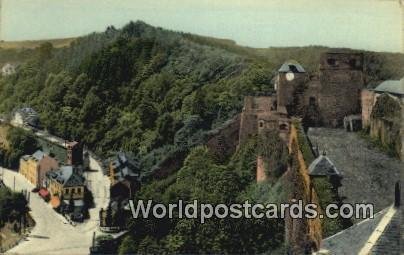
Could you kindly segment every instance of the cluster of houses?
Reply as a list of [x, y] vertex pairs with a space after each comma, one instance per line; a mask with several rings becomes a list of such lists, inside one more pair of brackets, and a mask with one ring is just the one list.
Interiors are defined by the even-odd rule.
[[19, 173], [35, 186], [35, 190], [38, 191], [39, 195], [51, 204], [54, 209], [61, 213], [69, 215], [72, 220], [80, 221], [84, 219], [85, 211], [85, 193], [89, 192], [86, 188], [86, 182], [83, 174], [85, 167], [85, 163], [83, 151], [83, 147], [78, 142], [66, 142], [67, 153], [65, 164], [60, 164], [57, 159], [46, 153], [40, 150], [31, 155], [24, 155], [20, 160]]
[[[86, 203], [85, 204], [86, 182], [83, 173], [89, 164], [87, 154], [83, 153], [83, 148], [81, 144], [77, 142], [66, 142], [64, 146], [67, 150], [65, 158], [60, 160], [53, 156], [39, 150], [31, 155], [24, 155], [20, 160], [19, 172], [30, 182], [35, 186], [40, 196], [50, 203], [54, 209], [64, 214], [73, 214], [74, 218], [81, 218], [80, 214], [84, 214]], [[129, 201], [140, 188], [141, 177], [139, 164], [129, 153], [119, 152], [112, 157], [106, 160], [103, 168], [104, 174], [108, 176], [110, 180], [110, 203], [108, 207], [100, 211], [101, 229], [106, 231], [122, 227], [117, 225], [117, 221], [112, 221], [108, 216], [119, 217], [117, 215], [125, 211], [129, 212]], [[14, 126], [34, 128], [38, 128], [40, 124], [38, 113], [33, 109], [29, 107], [25, 107], [14, 110], [10, 121]], [[74, 208], [73, 212], [70, 211]], [[62, 164], [60, 162], [64, 160]]]

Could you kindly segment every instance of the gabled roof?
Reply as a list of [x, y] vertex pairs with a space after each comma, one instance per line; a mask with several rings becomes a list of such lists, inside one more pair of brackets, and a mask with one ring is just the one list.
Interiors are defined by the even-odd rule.
[[324, 155], [321, 155], [317, 158], [310, 164], [309, 169], [309, 175], [318, 176], [326, 176], [337, 175], [341, 175], [340, 173], [335, 166], [328, 157]]
[[330, 252], [324, 254], [378, 254], [382, 255], [387, 254], [400, 254], [400, 209], [396, 209], [391, 207], [383, 210], [374, 215], [374, 217], [366, 219], [338, 233], [323, 240], [321, 246], [321, 251], [326, 252]]
[[84, 181], [85, 181], [84, 177], [74, 172], [72, 166], [61, 166], [59, 170], [47, 172], [47, 176], [51, 179], [52, 179], [63, 185], [65, 187], [71, 187], [80, 186], [84, 185]]
[[402, 95], [404, 95], [404, 78], [400, 79], [402, 80], [388, 80], [383, 82], [374, 89], [374, 91], [383, 93], [385, 92], [393, 94]]
[[73, 187], [80, 186], [84, 185], [85, 180], [84, 177], [75, 173], [73, 173], [68, 179], [65, 183], [64, 186], [67, 187]]
[[285, 73], [289, 72], [298, 73], [304, 73], [306, 72], [304, 68], [296, 61], [291, 60], [284, 63], [278, 71], [278, 72]]
[[367, 242], [369, 237], [377, 227], [382, 218], [386, 214], [387, 210], [383, 210], [377, 214], [375, 214], [373, 219], [367, 219], [360, 222], [346, 229], [339, 232], [338, 233], [323, 240], [321, 244], [321, 249], [328, 251], [332, 254], [336, 254], [337, 251], [339, 255], [340, 254], [359, 254], [361, 249]]
[[15, 113], [19, 113], [23, 119], [23, 121], [33, 126], [37, 125], [39, 121], [39, 116], [37, 112], [32, 108], [28, 107], [23, 107], [25, 108], [21, 108], [15, 111]]
[[129, 177], [139, 177], [139, 163], [136, 161], [130, 158], [124, 153], [120, 152], [116, 155], [116, 159], [112, 161], [112, 165], [115, 170], [114, 175], [114, 176], [118, 181], [122, 181]]
[[39, 150], [38, 150], [31, 156], [34, 158], [39, 161], [46, 155], [43, 151]]

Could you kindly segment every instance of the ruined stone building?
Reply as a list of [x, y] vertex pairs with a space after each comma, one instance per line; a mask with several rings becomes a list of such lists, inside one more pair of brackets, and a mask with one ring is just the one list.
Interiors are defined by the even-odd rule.
[[[281, 139], [286, 143], [289, 139], [290, 126], [292, 117], [300, 118], [304, 126], [322, 126], [335, 127], [342, 126], [344, 118], [349, 115], [361, 113], [360, 96], [364, 86], [363, 71], [363, 54], [337, 50], [332, 50], [320, 56], [318, 71], [314, 74], [309, 75], [299, 63], [293, 60], [285, 62], [278, 71], [275, 81], [275, 94], [264, 96], [246, 96], [244, 100], [244, 107], [240, 116], [239, 139], [239, 144], [244, 143], [248, 138], [258, 134], [264, 134], [268, 131], [278, 131]], [[265, 180], [262, 158], [257, 159], [257, 181]]]
[[[304, 160], [298, 140], [297, 132], [291, 121], [300, 121], [306, 126], [320, 126], [337, 127], [342, 126], [345, 117], [354, 114], [360, 113], [360, 99], [361, 91], [364, 87], [363, 70], [363, 54], [333, 50], [322, 55], [319, 61], [319, 68], [315, 74], [308, 74], [302, 65], [294, 61], [287, 61], [279, 69], [275, 79], [275, 93], [267, 96], [245, 96], [243, 110], [240, 115], [239, 136], [239, 145], [243, 144], [251, 137], [258, 135], [266, 135], [275, 131], [284, 143], [288, 145], [290, 155], [294, 155], [299, 165], [288, 165], [287, 171], [290, 181], [294, 180], [291, 197], [302, 199], [306, 201], [318, 202], [316, 194], [312, 187], [310, 177], [319, 178], [331, 175], [336, 177], [335, 190], [339, 185], [340, 174], [325, 156], [320, 156], [310, 168]], [[319, 221], [296, 221], [286, 218], [286, 241], [297, 249], [307, 248], [311, 250], [317, 250], [320, 244], [321, 236], [321, 227]], [[266, 169], [271, 162], [257, 155], [256, 182], [264, 181], [269, 178]]]
[[340, 50], [332, 50], [322, 55], [319, 62], [319, 70], [314, 74], [308, 75], [302, 66], [295, 61], [288, 61], [279, 69], [275, 86], [278, 106], [283, 106], [287, 108], [289, 114], [302, 117], [303, 121], [306, 126], [318, 126], [322, 125], [332, 127], [341, 126], [345, 116], [360, 112], [360, 92], [364, 88], [363, 69], [363, 54], [348, 52]]
[[371, 138], [372, 137], [380, 140], [382, 144], [393, 147], [402, 160], [404, 159], [404, 147], [403, 149], [404, 140], [404, 78], [400, 80], [391, 80], [385, 81], [380, 84], [374, 89], [364, 89], [361, 94], [362, 112], [362, 120], [364, 128], [369, 129]]
[[[280, 137], [286, 144], [288, 143], [291, 120], [289, 117], [285, 107], [277, 107], [276, 94], [271, 96], [261, 96], [257, 97], [249, 96], [245, 97], [244, 102], [244, 107], [240, 119], [239, 144], [242, 144], [254, 135], [264, 135], [268, 132], [274, 131], [278, 132]], [[257, 162], [257, 166], [256, 177], [257, 181], [263, 181], [267, 179], [263, 158], [258, 155]]]
[[262, 134], [267, 131], [272, 130], [278, 130], [282, 139], [287, 141], [287, 135], [289, 130], [290, 120], [286, 108], [277, 106], [276, 95], [270, 96], [256, 96], [258, 97], [249, 96], [245, 97], [243, 110], [241, 114], [240, 124], [239, 141], [240, 144], [244, 143], [247, 139], [257, 134]]

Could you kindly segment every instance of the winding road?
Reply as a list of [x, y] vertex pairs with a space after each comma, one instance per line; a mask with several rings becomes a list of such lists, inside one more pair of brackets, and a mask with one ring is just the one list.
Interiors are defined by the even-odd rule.
[[[101, 208], [106, 208], [109, 202], [109, 181], [108, 177], [104, 176], [100, 164], [94, 158], [90, 158], [90, 168], [93, 170], [85, 173], [88, 187], [92, 192], [94, 197], [95, 207], [90, 210], [90, 219], [81, 224], [73, 226], [68, 223], [64, 217], [54, 211], [49, 204], [48, 204], [35, 193], [31, 192], [30, 197], [29, 206], [31, 210], [31, 214], [36, 223], [35, 227], [25, 240], [21, 241], [18, 245], [6, 252], [6, 254], [73, 254], [89, 254], [89, 248], [92, 243], [93, 233], [99, 234], [98, 226], [99, 222], [99, 217], [98, 213]], [[16, 191], [25, 190], [31, 191], [33, 187], [23, 176], [14, 171], [2, 168], [3, 180], [6, 185], [11, 188], [15, 188]]]

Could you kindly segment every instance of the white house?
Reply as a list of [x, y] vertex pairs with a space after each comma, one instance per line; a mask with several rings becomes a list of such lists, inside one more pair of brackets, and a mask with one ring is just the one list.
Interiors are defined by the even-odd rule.
[[39, 124], [39, 115], [34, 109], [27, 107], [16, 110], [13, 114], [11, 120], [11, 124], [17, 126], [30, 126], [37, 127]]
[[2, 76], [6, 76], [14, 74], [16, 71], [16, 65], [8, 63], [4, 65], [1, 70]]

